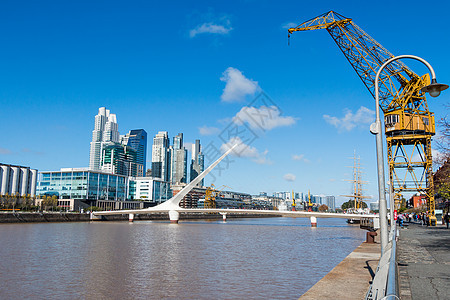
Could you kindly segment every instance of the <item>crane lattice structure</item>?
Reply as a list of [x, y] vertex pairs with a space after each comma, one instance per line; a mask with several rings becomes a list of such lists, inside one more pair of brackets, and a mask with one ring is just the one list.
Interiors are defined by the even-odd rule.
[[[427, 208], [431, 218], [435, 218], [435, 209], [432, 167], [431, 138], [435, 133], [434, 113], [429, 111], [425, 93], [420, 90], [430, 84], [429, 73], [419, 77], [398, 59], [385, 67], [379, 78], [379, 87], [380, 107], [384, 114], [390, 182], [392, 182], [393, 194], [400, 194], [404, 192], [419, 192], [425, 194], [427, 198]], [[326, 29], [336, 43], [371, 94], [375, 99], [375, 75], [383, 63], [394, 56], [387, 50], [355, 24], [352, 20], [332, 11], [330, 11], [288, 30], [289, 35], [296, 31], [306, 31], [320, 29]]]
[[216, 208], [216, 198], [219, 197], [219, 196], [225, 187], [229, 187], [228, 186], [224, 185], [219, 188], [220, 189], [215, 189], [215, 185], [214, 184], [210, 184], [212, 185], [206, 189], [205, 193], [205, 197], [204, 208]]

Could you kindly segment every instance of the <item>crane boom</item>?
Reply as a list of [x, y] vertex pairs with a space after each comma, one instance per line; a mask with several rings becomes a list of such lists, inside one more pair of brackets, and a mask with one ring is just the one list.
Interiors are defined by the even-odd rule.
[[[428, 74], [419, 76], [408, 68], [402, 61], [398, 60], [386, 66], [379, 78], [379, 91], [380, 107], [384, 113], [385, 129], [388, 152], [388, 159], [390, 178], [393, 185], [393, 192], [411, 192], [416, 191], [425, 193], [428, 199], [427, 204], [430, 215], [434, 219], [434, 193], [432, 173], [431, 138], [435, 133], [434, 114], [429, 110], [426, 98], [421, 89], [430, 84], [430, 78]], [[395, 56], [355, 24], [352, 20], [333, 11], [329, 11], [288, 30], [288, 36], [297, 31], [307, 31], [321, 29], [326, 29], [371, 94], [375, 99], [375, 75], [383, 63]]]

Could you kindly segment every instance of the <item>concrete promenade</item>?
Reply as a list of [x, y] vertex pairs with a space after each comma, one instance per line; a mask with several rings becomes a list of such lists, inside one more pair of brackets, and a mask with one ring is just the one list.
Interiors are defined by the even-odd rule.
[[442, 224], [435, 227], [428, 227], [413, 223], [406, 223], [407, 227], [400, 230], [398, 245], [398, 253], [399, 275], [400, 297], [402, 300], [431, 299], [450, 299], [450, 229], [446, 229]]
[[380, 244], [371, 244], [363, 243], [351, 253], [340, 263], [325, 276], [303, 295], [299, 298], [302, 300], [331, 299], [364, 299], [374, 275], [380, 256]]

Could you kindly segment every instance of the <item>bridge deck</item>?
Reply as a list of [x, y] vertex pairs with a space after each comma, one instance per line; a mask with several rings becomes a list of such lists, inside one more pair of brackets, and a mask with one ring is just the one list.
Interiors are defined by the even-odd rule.
[[302, 300], [317, 299], [364, 299], [376, 270], [380, 256], [380, 243], [372, 244], [362, 243], [340, 263], [331, 271], [303, 295], [299, 298]]

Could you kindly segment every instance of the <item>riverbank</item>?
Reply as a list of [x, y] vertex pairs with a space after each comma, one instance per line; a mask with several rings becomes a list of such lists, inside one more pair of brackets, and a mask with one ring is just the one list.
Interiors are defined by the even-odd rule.
[[[27, 223], [64, 222], [91, 222], [90, 215], [86, 213], [46, 212], [8, 212], [6, 213], [0, 213], [0, 223]], [[211, 219], [222, 219], [222, 215], [218, 214], [204, 213], [190, 213], [188, 214], [180, 213], [180, 220]], [[134, 219], [135, 221], [144, 220], [152, 220], [169, 221], [168, 213], [154, 213], [152, 214], [145, 214], [135, 215]], [[227, 218], [256, 218], [279, 217], [275, 216], [256, 214], [227, 214]], [[98, 221], [128, 221], [128, 215], [113, 215], [111, 216], [102, 216], [101, 220], [95, 220]]]
[[299, 298], [302, 300], [327, 299], [364, 299], [374, 275], [380, 256], [381, 249], [379, 243], [370, 244], [364, 242], [359, 246], [325, 276], [304, 294]]

